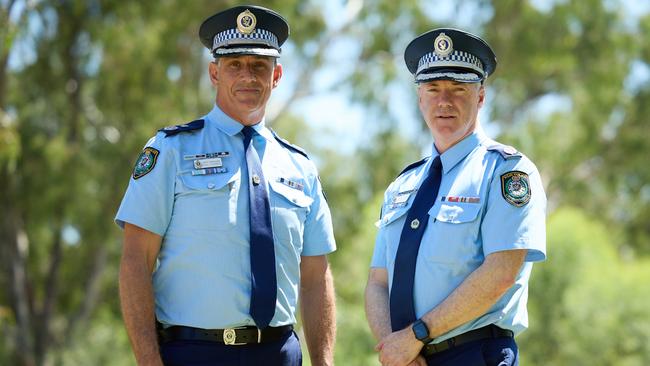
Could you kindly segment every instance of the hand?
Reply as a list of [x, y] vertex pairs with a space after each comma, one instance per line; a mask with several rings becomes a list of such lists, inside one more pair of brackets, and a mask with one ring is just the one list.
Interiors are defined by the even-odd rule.
[[375, 348], [376, 351], [380, 352], [379, 360], [383, 366], [403, 366], [408, 365], [412, 362], [417, 360], [419, 353], [423, 346], [422, 342], [416, 339], [410, 327], [392, 333], [383, 338]]
[[406, 366], [427, 366], [427, 363], [425, 359], [422, 355], [418, 355], [418, 357]]

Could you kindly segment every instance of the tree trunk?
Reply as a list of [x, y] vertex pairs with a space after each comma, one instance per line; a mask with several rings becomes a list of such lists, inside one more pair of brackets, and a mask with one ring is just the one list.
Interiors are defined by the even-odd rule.
[[3, 188], [0, 192], [0, 206], [3, 210], [3, 218], [0, 225], [0, 249], [6, 276], [10, 284], [6, 287], [7, 294], [16, 322], [14, 333], [14, 341], [16, 346], [15, 361], [18, 365], [29, 366], [35, 366], [34, 350], [31, 335], [32, 318], [29, 303], [29, 297], [27, 289], [27, 281], [26, 263], [29, 243], [23, 228], [23, 223], [15, 202], [12, 198], [13, 187], [15, 187], [12, 177], [8, 172], [6, 167], [1, 167], [0, 180]]

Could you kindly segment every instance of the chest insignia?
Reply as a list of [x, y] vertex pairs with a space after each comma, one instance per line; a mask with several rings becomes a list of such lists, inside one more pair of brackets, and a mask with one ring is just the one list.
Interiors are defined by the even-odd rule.
[[226, 151], [224, 152], [207, 153], [201, 154], [194, 154], [184, 155], [184, 160], [194, 160], [198, 159], [217, 158], [222, 158], [230, 155], [230, 153]]
[[291, 188], [301, 191], [303, 191], [304, 187], [303, 184], [295, 181], [290, 180], [286, 178], [281, 177], [277, 179], [278, 182], [283, 184]]
[[209, 168], [194, 170], [191, 172], [192, 176], [205, 175], [224, 173], [228, 172], [227, 168], [223, 167], [212, 167], [214, 168]]
[[441, 199], [442, 202], [451, 202], [470, 203], [480, 203], [480, 197], [475, 197], [455, 196], [443, 196]]

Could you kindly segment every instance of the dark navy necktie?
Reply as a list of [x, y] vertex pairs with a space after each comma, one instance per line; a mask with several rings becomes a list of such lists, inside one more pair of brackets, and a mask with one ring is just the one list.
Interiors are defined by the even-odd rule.
[[259, 329], [265, 328], [273, 318], [276, 306], [277, 288], [273, 235], [271, 223], [271, 216], [270, 207], [266, 185], [262, 170], [260, 158], [252, 142], [252, 137], [256, 132], [251, 126], [245, 126], [242, 130], [244, 147], [248, 172], [250, 236], [251, 292], [250, 314]]
[[413, 289], [417, 257], [422, 237], [427, 225], [429, 218], [428, 212], [436, 200], [442, 176], [442, 165], [439, 155], [432, 162], [427, 176], [421, 185], [407, 214], [406, 220], [402, 229], [394, 266], [393, 277], [390, 295], [390, 307], [391, 325], [393, 331], [401, 330], [416, 320]]

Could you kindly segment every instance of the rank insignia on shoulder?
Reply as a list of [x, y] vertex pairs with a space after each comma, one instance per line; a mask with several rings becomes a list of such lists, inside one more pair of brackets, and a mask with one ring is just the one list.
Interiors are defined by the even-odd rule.
[[513, 147], [511, 146], [500, 144], [496, 144], [487, 147], [487, 150], [491, 151], [495, 151], [499, 153], [504, 159], [508, 159], [522, 156], [522, 154]]
[[502, 195], [507, 202], [517, 207], [521, 207], [525, 205], [530, 201], [531, 193], [528, 174], [520, 171], [512, 171], [501, 175], [501, 181]]
[[133, 179], [138, 179], [152, 171], [155, 166], [160, 151], [152, 147], [146, 147], [139, 156], [136, 162], [133, 173]]
[[188, 123], [178, 125], [168, 126], [161, 129], [158, 131], [165, 133], [165, 137], [173, 136], [179, 133], [184, 132], [196, 130], [203, 128], [205, 123], [203, 119], [199, 119]]

